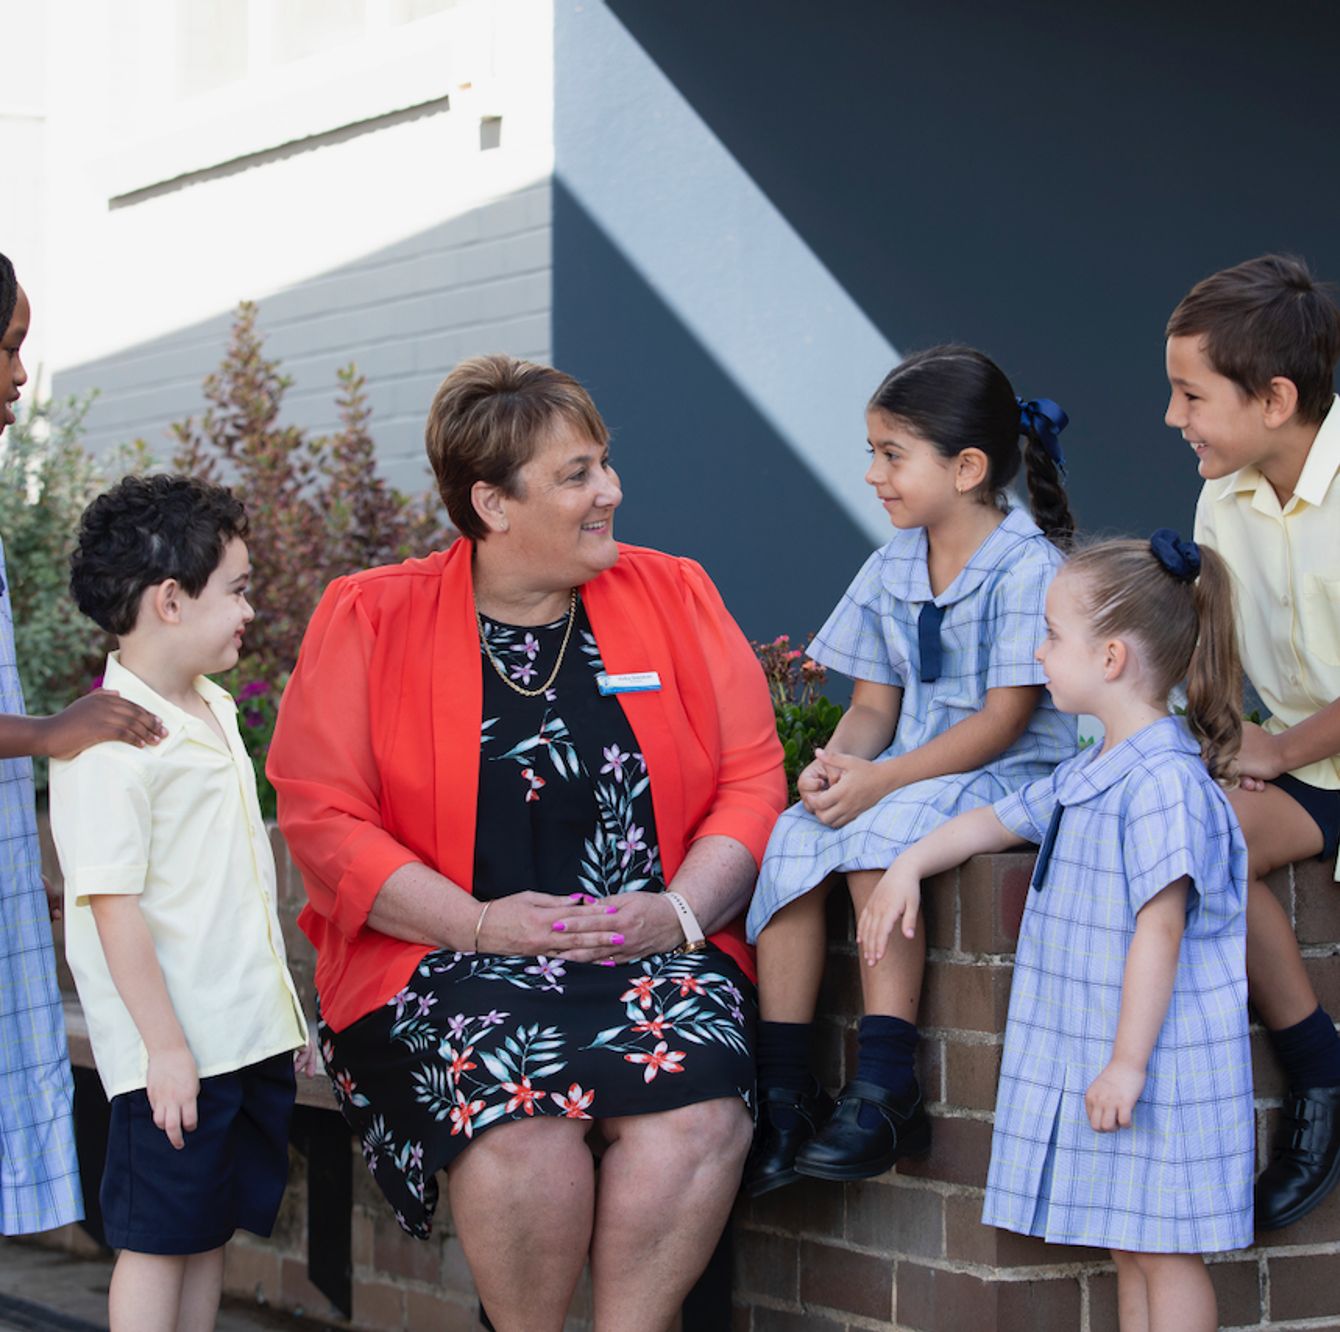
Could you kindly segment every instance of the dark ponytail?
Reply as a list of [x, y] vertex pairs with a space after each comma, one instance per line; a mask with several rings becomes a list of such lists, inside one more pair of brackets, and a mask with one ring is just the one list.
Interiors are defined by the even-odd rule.
[[1068, 546], [1076, 527], [1062, 485], [1062, 474], [1043, 442], [1048, 427], [1045, 421], [1026, 424], [1030, 409], [1042, 404], [1021, 404], [1003, 371], [984, 353], [963, 345], [947, 344], [910, 355], [889, 373], [871, 398], [869, 406], [901, 421], [933, 445], [941, 456], [951, 459], [970, 447], [982, 450], [990, 465], [982, 496], [984, 502], [1003, 504], [1004, 492], [1018, 474], [1021, 460], [1020, 438], [1027, 439], [1024, 451], [1030, 508], [1041, 530], [1058, 545]]
[[12, 263], [4, 254], [0, 253], [0, 338], [6, 332], [11, 321], [17, 300], [18, 283]]

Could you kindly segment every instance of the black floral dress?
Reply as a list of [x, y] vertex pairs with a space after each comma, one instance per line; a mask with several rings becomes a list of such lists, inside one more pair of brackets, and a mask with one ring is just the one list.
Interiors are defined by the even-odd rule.
[[[667, 953], [612, 967], [553, 958], [439, 951], [426, 956], [399, 995], [337, 1034], [321, 1024], [322, 1051], [347, 1121], [361, 1138], [364, 1158], [406, 1232], [426, 1239], [439, 1193], [435, 1175], [491, 1125], [545, 1115], [589, 1120], [668, 1110], [704, 1100], [737, 1096], [752, 1105], [754, 988], [729, 955], [711, 946], [694, 954]], [[510, 690], [482, 655], [483, 710], [474, 879], [474, 894], [483, 902], [521, 891], [605, 896], [665, 889], [646, 765], [617, 697], [600, 695], [594, 679], [605, 668], [579, 600], [570, 641], [553, 687], [534, 699]], [[519, 685], [535, 689], [549, 676], [567, 628], [567, 618], [533, 629], [481, 621], [492, 654]]]

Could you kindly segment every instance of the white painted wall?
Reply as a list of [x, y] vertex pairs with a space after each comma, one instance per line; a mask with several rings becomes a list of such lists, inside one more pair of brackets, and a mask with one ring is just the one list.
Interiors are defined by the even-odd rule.
[[[494, 349], [544, 359], [550, 350], [551, 263], [549, 182], [553, 161], [551, 0], [124, 0], [117, 6], [73, 0], [50, 0], [46, 103], [45, 284], [39, 309], [58, 392], [101, 390], [88, 424], [95, 449], [140, 436], [165, 453], [165, 424], [202, 407], [199, 382], [222, 355], [230, 312], [240, 298], [259, 299], [269, 348], [296, 382], [288, 398], [290, 419], [317, 429], [333, 424], [335, 369], [353, 359], [369, 378], [379, 447], [397, 484], [422, 485], [422, 424], [434, 386], [457, 359]], [[484, 148], [499, 118], [499, 146]]]

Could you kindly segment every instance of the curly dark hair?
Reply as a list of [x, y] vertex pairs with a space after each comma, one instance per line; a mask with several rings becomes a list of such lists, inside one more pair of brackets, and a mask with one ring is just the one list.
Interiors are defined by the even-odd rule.
[[174, 578], [189, 596], [199, 596], [219, 563], [230, 540], [247, 536], [248, 522], [243, 504], [225, 487], [181, 475], [160, 474], [151, 476], [128, 476], [90, 503], [81, 516], [77, 545], [71, 557], [70, 590], [80, 610], [107, 632], [123, 636], [135, 628], [144, 589]]
[[13, 314], [17, 299], [18, 283], [12, 263], [4, 254], [0, 252], [0, 337], [7, 329]]

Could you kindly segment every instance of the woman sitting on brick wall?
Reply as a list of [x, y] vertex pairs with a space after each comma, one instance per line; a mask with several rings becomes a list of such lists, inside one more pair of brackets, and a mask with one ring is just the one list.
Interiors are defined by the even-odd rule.
[[[316, 947], [323, 1054], [347, 1120], [361, 1137], [367, 1162], [405, 1230], [426, 1237], [438, 1195], [435, 1172], [446, 1168], [451, 1210], [486, 1310], [499, 1330], [559, 1328], [589, 1252], [597, 1326], [663, 1330], [712, 1252], [731, 1208], [749, 1141], [753, 1069], [753, 969], [739, 921], [785, 791], [770, 702], [759, 666], [708, 577], [691, 561], [614, 543], [612, 525], [621, 494], [603, 422], [582, 386], [549, 368], [497, 356], [464, 362], [441, 385], [428, 418], [428, 453], [459, 540], [444, 552], [335, 581], [313, 617], [284, 700], [270, 759], [282, 827], [309, 894], [299, 922]], [[606, 1144], [597, 1176], [586, 1136], [594, 1120]]]

